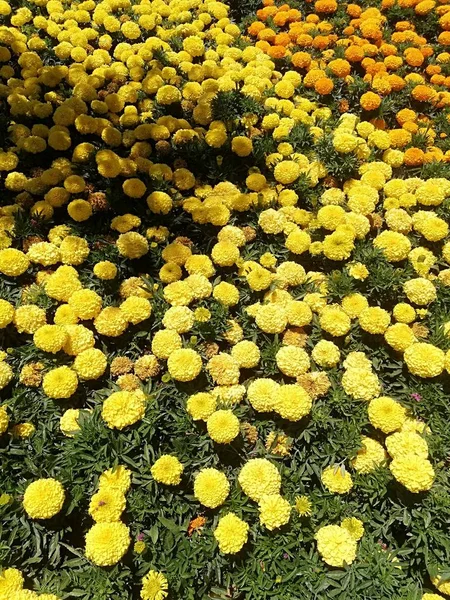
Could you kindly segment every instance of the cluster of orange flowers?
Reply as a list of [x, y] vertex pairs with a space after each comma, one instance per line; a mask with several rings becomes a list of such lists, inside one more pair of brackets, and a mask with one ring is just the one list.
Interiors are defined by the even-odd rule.
[[[435, 42], [417, 33], [415, 24], [407, 20], [388, 21], [386, 13], [396, 5], [396, 0], [383, 0], [380, 9], [372, 7], [366, 9], [356, 4], [340, 5], [334, 0], [317, 0], [314, 5], [314, 12], [306, 15], [288, 4], [276, 5], [274, 0], [263, 0], [264, 7], [257, 11], [257, 19], [248, 28], [249, 35], [258, 40], [254, 44], [274, 59], [285, 59], [295, 68], [304, 73], [303, 85], [323, 97], [331, 94], [340, 80], [347, 84], [354, 83], [354, 76], [360, 76], [368, 85], [371, 91], [361, 96], [360, 103], [363, 110], [372, 111], [379, 109], [383, 98], [392, 93], [404, 90], [409, 85], [413, 87], [410, 100], [418, 102], [430, 102], [438, 108], [450, 106], [450, 76], [447, 76], [450, 53], [445, 50], [450, 44], [450, 5], [444, 0], [437, 4], [434, 0], [398, 0], [397, 7], [413, 10], [422, 22], [432, 17], [437, 18], [441, 30]], [[344, 102], [342, 113], [349, 108]]]

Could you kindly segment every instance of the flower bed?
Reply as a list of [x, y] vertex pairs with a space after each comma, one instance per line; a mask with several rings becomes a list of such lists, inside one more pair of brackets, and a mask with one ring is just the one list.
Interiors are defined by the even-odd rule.
[[330, 0], [228, 4], [207, 0], [113, 0], [0, 2], [0, 199], [0, 600], [232, 599], [239, 600], [438, 600], [450, 595], [449, 497], [450, 249], [449, 227], [450, 189], [450, 5], [444, 0], [387, 0], [346, 4]]

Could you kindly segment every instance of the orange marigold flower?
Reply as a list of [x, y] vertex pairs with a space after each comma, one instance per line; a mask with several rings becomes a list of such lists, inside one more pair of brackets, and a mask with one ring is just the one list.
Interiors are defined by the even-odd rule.
[[302, 34], [298, 36], [296, 41], [298, 46], [303, 47], [307, 47], [311, 46], [313, 41], [313, 37], [307, 34]]
[[282, 46], [287, 46], [290, 42], [290, 38], [288, 33], [284, 32], [280, 33], [279, 33], [275, 36], [274, 43], [275, 45]]
[[435, 75], [434, 75], [430, 78], [430, 82], [434, 85], [438, 86], [442, 86], [446, 84], [445, 83], [446, 77], [442, 75], [438, 74]]
[[314, 88], [317, 93], [321, 95], [326, 95], [330, 94], [334, 87], [334, 83], [333, 82], [330, 78], [326, 77], [323, 77], [318, 80], [314, 83]]
[[438, 37], [438, 42], [443, 45], [445, 46], [449, 46], [450, 44], [450, 31], [443, 31]]
[[348, 61], [353, 62], [361, 62], [364, 58], [364, 52], [362, 48], [358, 46], [354, 45], [350, 45], [345, 51], [345, 57]]
[[360, 105], [364, 110], [369, 111], [375, 110], [379, 107], [381, 103], [381, 99], [379, 95], [372, 92], [366, 92], [361, 96], [360, 101]]
[[289, 22], [293, 22], [298, 21], [301, 19], [301, 13], [299, 10], [295, 9], [290, 9], [288, 12], [288, 18]]
[[303, 82], [306, 88], [307, 87], [312, 88], [319, 79], [323, 78], [326, 74], [323, 70], [319, 69], [311, 69], [306, 75], [304, 78]]
[[417, 116], [415, 112], [409, 108], [401, 108], [395, 116], [399, 125], [403, 125], [408, 121], [415, 121]]
[[248, 33], [253, 36], [257, 36], [259, 32], [266, 28], [265, 27], [263, 23], [258, 21], [255, 21], [250, 25], [248, 29]]
[[347, 7], [347, 13], [350, 17], [355, 18], [359, 17], [361, 15], [362, 11], [361, 7], [359, 5], [355, 4], [348, 4]]
[[286, 54], [286, 50], [285, 46], [281, 45], [276, 45], [270, 47], [267, 52], [268, 53], [270, 57], [277, 59], [278, 58], [283, 58]]
[[258, 35], [258, 39], [262, 41], [272, 42], [275, 38], [276, 34], [272, 29], [269, 28], [265, 28], [259, 32]]
[[381, 7], [384, 10], [386, 10], [395, 6], [396, 0], [382, 0]]
[[393, 74], [392, 74], [388, 76], [389, 83], [393, 91], [399, 91], [403, 89], [406, 85], [406, 82], [400, 76]]
[[275, 25], [282, 27], [285, 25], [288, 20], [290, 14], [286, 11], [278, 11], [278, 13], [273, 17], [273, 21]]
[[404, 54], [407, 64], [414, 67], [418, 67], [422, 65], [425, 59], [421, 51], [416, 48], [410, 48], [405, 49]]
[[424, 16], [430, 13], [434, 9], [435, 5], [435, 4], [434, 0], [425, 0], [421, 2], [419, 2], [415, 7], [415, 13], [421, 16]]
[[293, 66], [297, 68], [304, 68], [302, 69], [308, 68], [311, 62], [311, 56], [306, 52], [297, 52], [292, 55], [291, 61]]
[[351, 66], [349, 62], [343, 59], [336, 59], [331, 61], [328, 65], [328, 67], [332, 72], [335, 76], [343, 78], [350, 74], [351, 70]]
[[407, 131], [413, 134], [418, 132], [419, 127], [416, 123], [409, 121], [402, 126], [406, 131]]
[[382, 55], [386, 57], [388, 56], [392, 56], [397, 54], [397, 47], [392, 44], [383, 43], [380, 47], [379, 49]]
[[395, 70], [399, 69], [402, 65], [403, 64], [403, 60], [400, 56], [388, 55], [390, 56], [386, 56], [383, 62], [387, 70]]
[[313, 40], [312, 46], [317, 49], [322, 50], [323, 50], [329, 46], [331, 41], [329, 37], [327, 36], [317, 35]]
[[415, 100], [423, 102], [429, 102], [435, 100], [437, 95], [435, 91], [430, 87], [425, 85], [419, 84], [413, 88], [412, 92], [412, 96]]
[[306, 22], [311, 23], [315, 23], [315, 24], [319, 23], [320, 19], [318, 15], [314, 14], [309, 14], [306, 18]]
[[417, 148], [413, 147], [406, 150], [404, 156], [404, 164], [408, 166], [419, 166], [423, 164], [425, 156], [425, 154], [422, 149]]
[[315, 3], [314, 8], [315, 6], [315, 11], [319, 13], [331, 14], [337, 11], [338, 5], [336, 1], [337, 0], [317, 0]]
[[352, 26], [348, 26], [343, 29], [343, 34], [347, 36], [350, 36], [354, 34], [355, 32], [355, 28]]

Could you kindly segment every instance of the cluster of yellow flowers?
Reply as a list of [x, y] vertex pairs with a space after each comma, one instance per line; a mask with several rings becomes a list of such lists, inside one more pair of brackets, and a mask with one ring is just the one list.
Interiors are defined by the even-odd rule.
[[[450, 321], [442, 309], [450, 284], [448, 152], [437, 145], [447, 137], [449, 94], [424, 85], [446, 86], [445, 80], [431, 81], [450, 61], [441, 51], [438, 70], [420, 75], [419, 44], [415, 30], [404, 24], [397, 42], [409, 45], [403, 61], [395, 61], [397, 49], [375, 34], [387, 21], [377, 8], [363, 18], [359, 5], [349, 5], [353, 40], [332, 50], [334, 21], [303, 18], [299, 10], [267, 2], [248, 32], [259, 39], [254, 43], [230, 17], [229, 5], [215, 0], [86, 0], [82, 1], [34, 0], [25, 8], [0, 0], [0, 97], [6, 103], [9, 121], [0, 151], [0, 169], [4, 195], [0, 209], [0, 333], [6, 345], [0, 356], [0, 436], [33, 440], [41, 424], [19, 420], [13, 403], [17, 390], [35, 394], [57, 413], [62, 443], [71, 444], [98, 412], [110, 437], [138, 429], [154, 406], [154, 392], [167, 384], [180, 401], [193, 436], [204, 435], [219, 462], [203, 462], [195, 471], [163, 443], [149, 471], [156, 486], [185, 486], [205, 512], [223, 507], [212, 533], [222, 554], [237, 554], [250, 539], [251, 523], [225, 506], [232, 494], [241, 492], [257, 505], [260, 525], [270, 533], [313, 511], [308, 496], [294, 498], [271, 454], [288, 461], [298, 433], [322, 403], [331, 413], [341, 394], [349, 409], [363, 401], [365, 422], [358, 425], [359, 450], [324, 461], [314, 471], [323, 494], [351, 494], [360, 478], [384, 467], [395, 483], [416, 496], [433, 488], [439, 470], [427, 441], [434, 434], [400, 394], [393, 399], [377, 349], [397, 362], [409, 382], [440, 381], [450, 374]], [[95, 524], [85, 533], [85, 556], [94, 566], [111, 567], [123, 559], [131, 544], [133, 528], [121, 520], [133, 473], [121, 464], [101, 474], [87, 509]], [[314, 530], [317, 550], [326, 565], [344, 568], [356, 559], [364, 522], [350, 516], [339, 523], [323, 523]], [[27, 483], [22, 504], [27, 518], [46, 521], [61, 514], [72, 489], [54, 474]], [[26, 590], [21, 572], [13, 568], [0, 572], [0, 600], [58, 599]], [[334, 77], [344, 79], [347, 91], [359, 81], [349, 70], [357, 62], [366, 72], [356, 106], [330, 98]], [[256, 443], [259, 428], [267, 440], [242, 458], [234, 480], [218, 458], [225, 449]], [[164, 600], [169, 586], [165, 575], [151, 569], [142, 580], [142, 600]], [[377, 75], [403, 68], [415, 108], [389, 109], [387, 94], [404, 90], [393, 75]], [[339, 9], [334, 0], [317, 0], [315, 10], [323, 17]], [[447, 10], [438, 13], [445, 34], [450, 30]], [[436, 579], [433, 585], [450, 595], [450, 583]], [[443, 109], [442, 123], [430, 124], [436, 108]], [[372, 57], [380, 52], [387, 60], [384, 71]], [[302, 22], [301, 28], [285, 34], [280, 28]], [[315, 50], [290, 53], [292, 45]], [[262, 25], [270, 17], [277, 32]], [[435, 600], [439, 595], [425, 593], [422, 600]], [[357, 29], [370, 43], [358, 43]], [[450, 45], [441, 33], [439, 45]]]

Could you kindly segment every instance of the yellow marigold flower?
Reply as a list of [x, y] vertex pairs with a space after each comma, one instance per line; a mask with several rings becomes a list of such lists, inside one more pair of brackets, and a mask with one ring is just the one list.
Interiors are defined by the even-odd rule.
[[230, 491], [230, 485], [225, 474], [213, 468], [206, 468], [201, 470], [194, 480], [194, 495], [201, 504], [209, 508], [216, 508], [224, 503]]
[[369, 403], [368, 410], [369, 419], [372, 425], [386, 433], [390, 433], [401, 428], [406, 418], [406, 412], [404, 407], [393, 399], [389, 397], [382, 396], [374, 399]]
[[87, 533], [85, 539], [86, 543], [85, 548], [86, 557], [94, 564], [98, 566], [112, 566], [119, 562], [127, 551], [131, 541], [129, 529], [124, 523], [118, 522], [106, 523], [96, 523]]
[[424, 458], [428, 458], [428, 445], [424, 438], [415, 431], [405, 431], [401, 431], [390, 435], [385, 440], [387, 450], [392, 458], [403, 457], [407, 455], [415, 455]]
[[100, 279], [105, 280], [110, 280], [114, 279], [117, 275], [117, 267], [112, 262], [108, 261], [100, 261], [94, 265], [93, 271], [96, 276]]
[[49, 397], [55, 399], [63, 399], [71, 397], [76, 392], [78, 385], [78, 378], [76, 372], [67, 366], [62, 366], [53, 369], [44, 375], [43, 384], [42, 384], [44, 393]]
[[67, 338], [67, 333], [64, 328], [58, 325], [42, 325], [34, 334], [33, 341], [36, 347], [46, 352], [52, 353], [54, 354], [60, 351], [63, 347]]
[[8, 385], [12, 379], [13, 377], [13, 371], [10, 365], [8, 364], [4, 361], [0, 361], [0, 389], [2, 389]]
[[33, 334], [41, 327], [46, 324], [46, 314], [44, 310], [34, 305], [22, 305], [17, 308], [14, 315], [14, 324], [19, 333], [24, 333]]
[[[173, 351], [170, 354], [167, 365], [170, 376], [177, 381], [185, 382], [194, 380], [199, 374], [202, 368], [202, 361], [200, 355], [192, 349], [182, 348]], [[154, 349], [152, 344], [152, 351], [157, 355]]]
[[168, 359], [171, 354], [176, 350], [181, 349], [182, 343], [181, 337], [175, 330], [169, 329], [161, 329], [154, 334], [151, 347], [153, 353], [157, 358], [164, 359]]
[[371, 334], [384, 334], [390, 323], [390, 316], [387, 311], [379, 307], [368, 307], [361, 312], [358, 317], [361, 328]]
[[17, 424], [12, 428], [12, 432], [13, 436], [18, 438], [25, 439], [31, 436], [36, 430], [35, 426], [31, 423], [25, 422], [27, 423], [21, 423]]
[[326, 468], [322, 473], [321, 479], [323, 484], [330, 492], [342, 494], [349, 492], [353, 485], [352, 479], [350, 475], [346, 470], [344, 466], [334, 465]]
[[94, 321], [94, 326], [99, 334], [109, 337], [118, 337], [128, 328], [128, 322], [123, 312], [118, 307], [108, 306], [100, 311], [100, 312]]
[[116, 488], [108, 487], [102, 487], [99, 491], [92, 496], [89, 506], [89, 513], [95, 522], [119, 522], [126, 505], [125, 494]]
[[92, 290], [86, 289], [82, 289], [74, 292], [70, 297], [68, 301], [69, 305], [80, 320], [88, 320], [96, 318], [100, 312], [102, 307], [102, 299], [97, 293]]
[[149, 318], [151, 314], [151, 305], [148, 299], [136, 296], [130, 296], [125, 299], [119, 307], [125, 318], [130, 323], [137, 324]]
[[296, 384], [291, 384], [289, 385], [280, 385], [273, 400], [273, 410], [279, 413], [282, 418], [292, 421], [297, 421], [299, 420], [310, 412], [312, 406], [312, 402], [311, 398], [304, 388]]
[[410, 373], [423, 378], [432, 378], [438, 376], [443, 372], [445, 365], [445, 353], [440, 349], [431, 344], [423, 342], [416, 342], [411, 345], [405, 350], [404, 359]]
[[99, 489], [102, 489], [103, 487], [110, 488], [116, 488], [125, 494], [129, 490], [131, 483], [131, 472], [124, 465], [119, 465], [115, 467], [106, 471], [100, 476], [99, 481]]
[[73, 368], [81, 379], [86, 380], [97, 379], [103, 375], [107, 366], [107, 360], [105, 355], [101, 350], [94, 348], [89, 348], [79, 353], [76, 357], [73, 366]]
[[291, 507], [288, 501], [278, 494], [267, 494], [262, 496], [259, 502], [259, 510], [260, 522], [270, 531], [283, 526], [289, 521], [291, 511]]
[[217, 410], [210, 415], [207, 420], [207, 429], [210, 436], [216, 443], [225, 444], [229, 443], [237, 437], [239, 433], [239, 419], [233, 414], [231, 410]]
[[0, 250], [0, 272], [9, 277], [17, 277], [23, 274], [28, 269], [30, 262], [27, 256], [19, 250], [12, 248], [8, 248]]
[[212, 394], [208, 392], [199, 392], [189, 397], [186, 408], [188, 412], [194, 420], [201, 420], [206, 421], [213, 414], [216, 409], [216, 400]]
[[356, 558], [357, 546], [357, 542], [345, 528], [335, 525], [328, 525], [319, 529], [315, 537], [317, 541], [317, 545], [318, 551], [325, 563], [335, 567], [342, 567], [346, 565], [350, 565]]
[[132, 391], [126, 391], [122, 390], [112, 394], [104, 401], [102, 411], [102, 416], [109, 428], [114, 429], [122, 429], [133, 424], [142, 419], [145, 413], [145, 397], [142, 391], [138, 390]]
[[22, 574], [18, 569], [12, 568], [5, 568], [0, 574], [0, 600], [8, 600], [13, 597], [15, 593], [19, 591], [23, 588], [24, 580]]
[[268, 412], [272, 411], [275, 405], [275, 398], [280, 386], [276, 381], [268, 378], [259, 378], [252, 381], [247, 388], [247, 396], [250, 403], [257, 412]]
[[411, 279], [404, 284], [403, 287], [405, 293], [409, 301], [419, 306], [426, 306], [435, 300], [437, 296], [436, 289], [432, 282], [427, 279], [419, 277], [420, 278]]
[[272, 334], [281, 333], [284, 331], [287, 325], [287, 316], [286, 311], [283, 306], [279, 304], [272, 303], [270, 304], [265, 304], [258, 307], [256, 314], [255, 321], [257, 325], [263, 332]]
[[214, 532], [214, 536], [218, 543], [220, 551], [225, 554], [234, 554], [240, 551], [248, 539], [249, 525], [242, 520], [233, 513], [229, 513], [220, 518], [217, 526]]
[[341, 522], [341, 527], [348, 531], [354, 540], [359, 541], [362, 537], [364, 533], [364, 527], [362, 521], [354, 517], [346, 518]]
[[281, 486], [281, 478], [277, 468], [271, 462], [266, 459], [260, 458], [255, 458], [248, 461], [242, 468], [238, 476], [238, 480], [245, 494], [258, 503], [262, 497], [267, 494], [278, 494]]
[[321, 312], [319, 318], [322, 329], [327, 332], [336, 337], [339, 337], [345, 335], [349, 332], [351, 325], [351, 321], [349, 317], [340, 306], [336, 305], [326, 306]]
[[137, 232], [130, 231], [126, 233], [121, 234], [116, 242], [119, 253], [123, 256], [130, 259], [137, 259], [147, 254], [149, 247], [147, 239]]
[[393, 459], [390, 465], [390, 469], [396, 480], [407, 488], [410, 492], [417, 493], [429, 490], [432, 486], [435, 477], [435, 473], [430, 461], [415, 454], [407, 454], [404, 456], [399, 456]]
[[13, 321], [15, 311], [13, 305], [9, 302], [3, 299], [0, 299], [0, 329], [3, 329]]
[[349, 367], [345, 372], [341, 381], [344, 391], [350, 396], [356, 399], [369, 401], [379, 395], [381, 387], [377, 376], [365, 366], [365, 368], [355, 367]]
[[9, 420], [9, 418], [7, 413], [6, 406], [0, 406], [0, 435], [4, 433], [8, 430]]
[[352, 465], [356, 471], [365, 474], [374, 470], [386, 460], [387, 456], [383, 446], [378, 442], [368, 437], [361, 437], [361, 448], [359, 449], [355, 458], [352, 462]]
[[259, 363], [260, 359], [260, 351], [258, 347], [254, 342], [247, 340], [242, 340], [233, 346], [231, 353], [232, 357], [236, 360], [240, 368], [252, 368], [256, 367]]
[[306, 351], [298, 347], [290, 345], [287, 345], [280, 348], [275, 357], [278, 368], [285, 375], [291, 377], [297, 377], [308, 371], [310, 367], [310, 360]]
[[29, 517], [33, 519], [48, 519], [54, 516], [60, 512], [64, 503], [65, 495], [64, 489], [61, 483], [54, 479], [49, 478], [47, 479], [40, 479], [29, 484], [24, 493], [23, 502], [24, 509]]
[[311, 354], [312, 358], [316, 364], [325, 368], [331, 368], [335, 366], [339, 363], [340, 357], [340, 351], [338, 347], [332, 342], [325, 340], [320, 340], [313, 349]]
[[167, 596], [168, 583], [166, 577], [162, 573], [151, 570], [142, 578], [142, 587], [140, 593], [140, 598], [143, 600], [164, 600]]
[[178, 485], [181, 481], [181, 477], [183, 470], [183, 466], [176, 457], [169, 455], [162, 455], [153, 465], [151, 468], [151, 473], [153, 477], [158, 483], [162, 483], [166, 485]]

